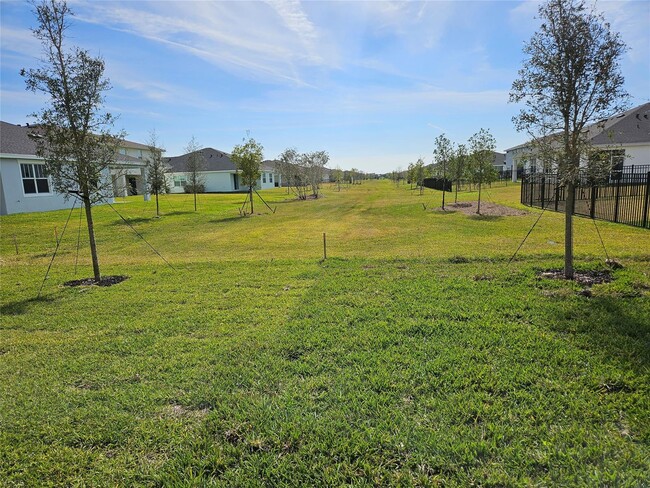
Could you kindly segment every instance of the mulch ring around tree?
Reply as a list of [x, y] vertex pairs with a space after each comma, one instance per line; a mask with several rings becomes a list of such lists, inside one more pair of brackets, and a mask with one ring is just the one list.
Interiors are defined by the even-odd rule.
[[[488, 202], [482, 201], [480, 215], [485, 216], [520, 216], [528, 214], [526, 211]], [[447, 203], [444, 211], [451, 212], [459, 211], [467, 215], [477, 215], [478, 201], [473, 201], [469, 202]], [[434, 209], [434, 211], [442, 211], [444, 210], [440, 207]]]
[[64, 286], [74, 287], [79, 286], [89, 286], [93, 285], [105, 287], [115, 285], [122, 282], [129, 278], [128, 276], [124, 275], [115, 275], [111, 276], [103, 276], [98, 282], [93, 278], [87, 278], [78, 280], [74, 280], [70, 281], [64, 283]]
[[[599, 284], [612, 282], [613, 278], [609, 270], [592, 270], [590, 271], [574, 271], [574, 276], [573, 280], [579, 284], [585, 286], [590, 286]], [[549, 279], [565, 279], [564, 272], [563, 270], [547, 270], [545, 271], [541, 271], [538, 276]]]

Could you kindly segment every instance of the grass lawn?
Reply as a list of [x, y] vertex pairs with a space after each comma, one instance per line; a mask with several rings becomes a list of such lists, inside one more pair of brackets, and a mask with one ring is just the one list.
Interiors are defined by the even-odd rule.
[[[428, 191], [424, 194], [381, 180], [338, 191], [327, 186], [322, 200], [292, 201], [282, 188], [262, 193], [276, 214], [256, 201], [256, 216], [239, 218], [243, 195], [199, 195], [199, 211], [194, 213], [191, 195], [162, 196], [160, 219], [154, 219], [155, 205], [134, 196], [113, 205], [174, 268], [167, 266], [108, 205], [94, 209], [102, 274], [126, 274], [130, 279], [111, 287], [63, 287], [62, 282], [92, 276], [84, 227], [79, 234], [79, 209], [74, 210], [40, 299], [35, 298], [70, 211], [1, 217], [0, 430], [0, 483], [9, 486], [71, 485], [76, 486], [470, 486], [647, 486], [650, 475], [650, 235], [647, 230], [598, 221], [606, 252], [625, 266], [613, 272], [613, 282], [594, 285], [588, 298], [579, 284], [539, 277], [540, 270], [562, 267], [563, 216], [546, 211], [512, 264], [507, 263], [540, 213], [536, 209], [517, 217], [483, 217], [431, 210], [440, 205], [440, 192]], [[592, 221], [576, 217], [576, 265], [585, 271], [602, 269], [605, 251]], [[521, 209], [518, 184], [484, 191], [487, 200]], [[328, 259], [322, 262], [322, 232], [327, 233]], [[474, 200], [477, 193], [461, 192], [460, 199]]]

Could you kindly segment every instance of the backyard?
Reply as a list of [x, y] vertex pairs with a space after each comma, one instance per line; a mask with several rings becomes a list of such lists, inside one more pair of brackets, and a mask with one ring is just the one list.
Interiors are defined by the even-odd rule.
[[[197, 213], [191, 195], [161, 196], [161, 218], [155, 218], [155, 204], [134, 196], [94, 210], [100, 264], [104, 275], [128, 275], [128, 279], [111, 287], [63, 286], [63, 282], [92, 276], [86, 229], [80, 226], [79, 209], [1, 217], [0, 434], [0, 477], [7, 485], [202, 486], [396, 485], [401, 486], [603, 485], [644, 486], [650, 470], [650, 238], [645, 229], [575, 218], [576, 267], [612, 281], [590, 285], [547, 278], [539, 273], [562, 267], [563, 215], [546, 211], [516, 256], [510, 260], [541, 212], [519, 204], [519, 184], [483, 189], [484, 201], [525, 211], [517, 216], [480, 216], [440, 210], [441, 192], [419, 192], [383, 179], [338, 190], [325, 184], [322, 199], [297, 201], [283, 189], [260, 192], [274, 212], [257, 200], [255, 216], [239, 217], [244, 195], [200, 195]], [[623, 267], [611, 271], [604, 265], [605, 251]], [[44, 277], [61, 234], [60, 248], [44, 283]], [[478, 193], [463, 191], [458, 200], [474, 201]], [[327, 260], [323, 260], [323, 232], [327, 238]]]

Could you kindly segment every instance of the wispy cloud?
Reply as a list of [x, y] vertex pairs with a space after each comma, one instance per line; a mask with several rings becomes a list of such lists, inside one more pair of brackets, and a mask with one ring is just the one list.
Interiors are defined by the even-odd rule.
[[274, 1], [266, 4], [245, 2], [156, 2], [132, 3], [98, 2], [79, 6], [79, 18], [85, 21], [100, 24], [157, 42], [198, 57], [220, 68], [248, 78], [280, 82], [304, 83], [300, 73], [301, 66], [328, 65], [326, 50], [319, 48], [319, 32], [296, 1]]

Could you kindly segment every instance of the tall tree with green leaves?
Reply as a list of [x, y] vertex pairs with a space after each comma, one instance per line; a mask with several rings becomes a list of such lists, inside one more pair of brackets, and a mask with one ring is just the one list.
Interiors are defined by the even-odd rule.
[[492, 182], [496, 177], [496, 173], [492, 163], [494, 159], [494, 152], [496, 149], [496, 141], [488, 130], [481, 128], [479, 132], [475, 133], [469, 140], [470, 154], [468, 161], [467, 168], [468, 173], [471, 179], [478, 188], [478, 199], [477, 214], [480, 214], [481, 202], [481, 192], [483, 184]]
[[187, 183], [184, 190], [193, 194], [194, 198], [194, 211], [197, 211], [197, 193], [204, 191], [204, 187], [205, 177], [204, 173], [205, 169], [205, 160], [202, 151], [201, 152], [202, 147], [196, 140], [193, 135], [185, 148], [185, 153], [189, 155], [186, 161], [185, 170], [187, 179]]
[[620, 67], [620, 59], [627, 49], [619, 34], [611, 30], [610, 25], [594, 7], [583, 0], [550, 0], [540, 5], [538, 12], [542, 25], [523, 48], [526, 58], [510, 91], [510, 101], [525, 105], [513, 120], [518, 131], [526, 131], [534, 138], [535, 153], [556, 166], [561, 179], [566, 188], [565, 229], [565, 251], [564, 274], [567, 279], [573, 279], [573, 215], [575, 208], [575, 192], [581, 160], [589, 150], [589, 139], [584, 130], [588, 124], [605, 119], [625, 109], [629, 98], [624, 88], [624, 79]]
[[242, 142], [244, 144], [236, 145], [233, 149], [231, 158], [236, 165], [242, 177], [242, 181], [244, 185], [249, 187], [249, 192], [251, 207], [251, 214], [254, 213], [253, 198], [253, 190], [260, 175], [260, 169], [263, 158], [263, 146], [252, 138], [250, 137]]
[[169, 192], [169, 185], [166, 176], [168, 168], [163, 159], [162, 154], [164, 150], [158, 140], [155, 130], [150, 133], [148, 144], [149, 153], [145, 161], [147, 172], [146, 184], [148, 192], [154, 194], [156, 205], [156, 217], [160, 217], [159, 206], [159, 196], [160, 194]]
[[[442, 172], [443, 184], [447, 179], [447, 175], [448, 167], [454, 155], [454, 149], [453, 144], [444, 134], [440, 134], [435, 140], [434, 158], [438, 166], [441, 167]], [[445, 190], [443, 185], [442, 197], [442, 209], [445, 210]]]
[[109, 166], [115, 161], [117, 150], [125, 134], [111, 132], [115, 117], [103, 110], [104, 94], [110, 87], [109, 80], [104, 77], [105, 62], [99, 57], [93, 57], [85, 50], [76, 47], [69, 49], [65, 46], [66, 32], [70, 26], [70, 17], [74, 15], [65, 1], [48, 0], [33, 5], [38, 25], [32, 32], [42, 45], [43, 55], [38, 68], [20, 70], [29, 91], [45, 93], [49, 100], [48, 105], [39, 112], [32, 114], [40, 128], [34, 139], [37, 147], [37, 154], [44, 159], [46, 172], [50, 175], [55, 191], [68, 197], [72, 194], [78, 197], [84, 206], [89, 238], [94, 278], [98, 283], [101, 279], [92, 212], [92, 205], [113, 196], [113, 186]]

